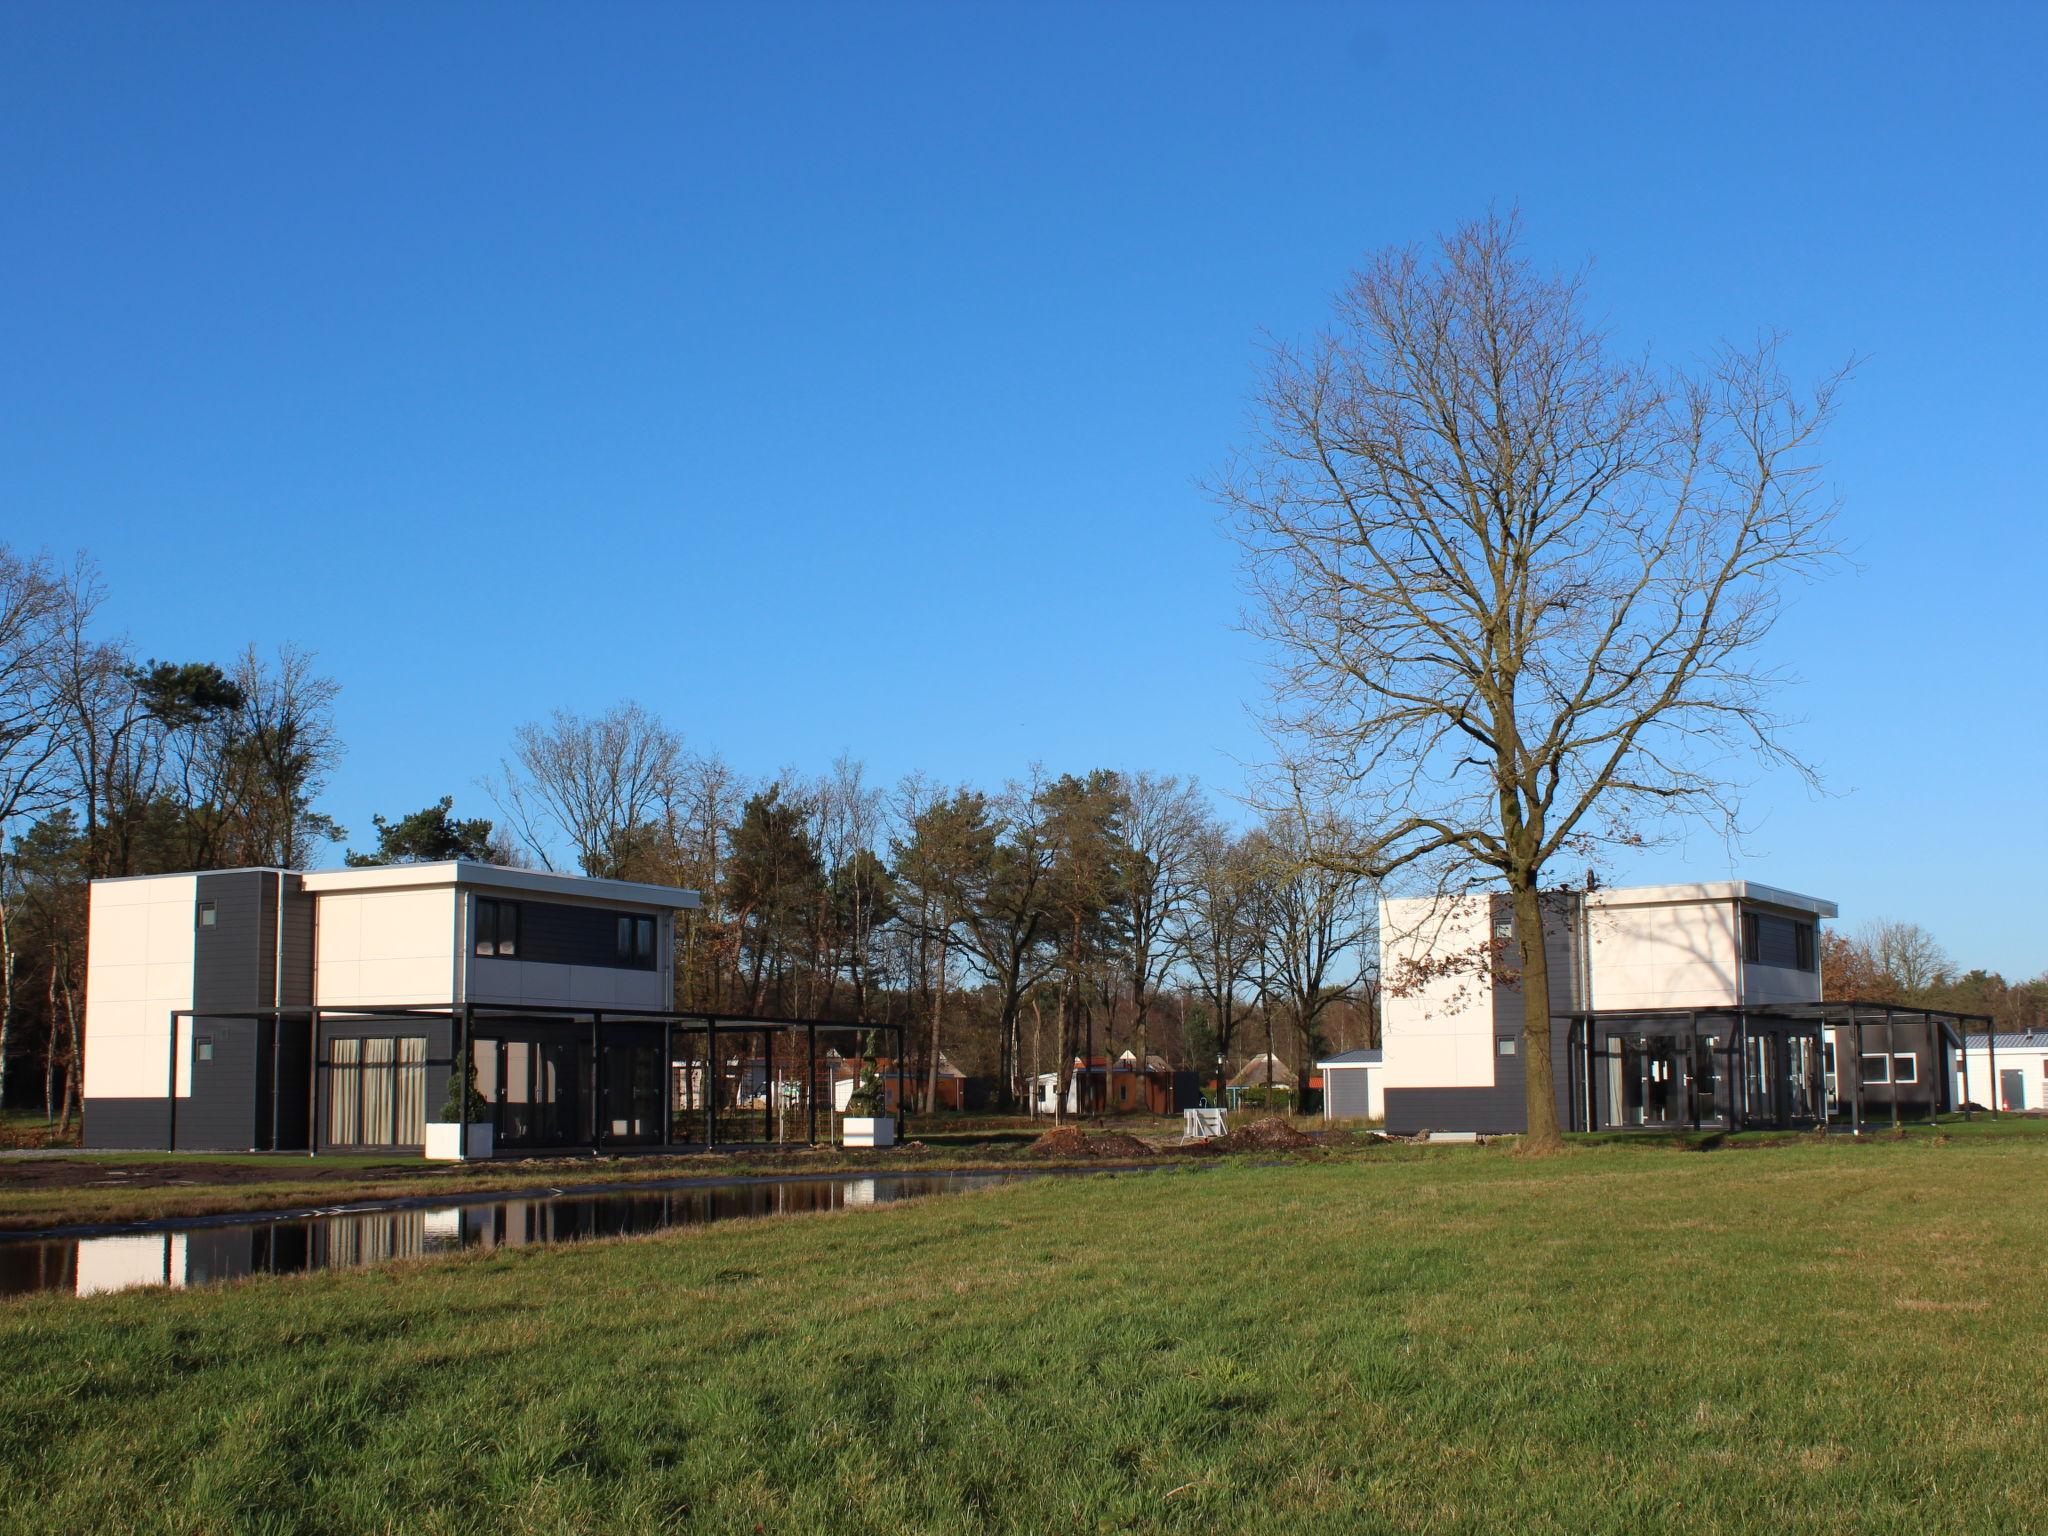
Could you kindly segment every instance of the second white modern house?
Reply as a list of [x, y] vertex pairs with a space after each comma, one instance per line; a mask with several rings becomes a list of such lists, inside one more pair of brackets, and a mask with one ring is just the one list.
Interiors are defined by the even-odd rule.
[[[1968, 1030], [1982, 1031], [1988, 1021], [1936, 1011], [1821, 997], [1818, 924], [1837, 915], [1834, 902], [1752, 882], [1731, 881], [1545, 894], [1544, 941], [1550, 974], [1551, 1056], [1560, 1123], [1570, 1130], [1784, 1127], [1921, 1117], [1959, 1106], [1967, 1095], [1951, 1070]], [[1384, 900], [1380, 911], [1386, 1123], [1388, 1130], [1514, 1133], [1526, 1129], [1519, 938], [1507, 897], [1485, 894]]]

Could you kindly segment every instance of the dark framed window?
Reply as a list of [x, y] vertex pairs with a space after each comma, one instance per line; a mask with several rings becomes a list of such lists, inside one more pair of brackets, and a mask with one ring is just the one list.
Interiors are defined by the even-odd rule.
[[217, 903], [211, 900], [199, 901], [197, 922], [200, 927], [209, 928], [215, 927], [217, 922]]
[[476, 901], [474, 952], [478, 957], [515, 957], [519, 952], [520, 909], [518, 903], [479, 897]]
[[1499, 1036], [1496, 1042], [1497, 1055], [1501, 1057], [1511, 1057], [1517, 1054], [1517, 1041], [1515, 1036]]
[[1873, 1085], [1882, 1085], [1891, 1082], [1889, 1057], [1879, 1053], [1865, 1053], [1861, 1058], [1861, 1075], [1863, 1083]]
[[1817, 961], [1814, 925], [1807, 923], [1794, 924], [1795, 962], [1797, 969], [1809, 972], [1815, 970]]
[[214, 1058], [214, 1042], [210, 1036], [198, 1036], [195, 1041], [196, 1055], [197, 1060], [201, 1062], [211, 1062]]
[[615, 951], [617, 963], [622, 966], [641, 969], [654, 969], [656, 920], [646, 916], [620, 915], [615, 922]]
[[1817, 968], [1816, 931], [1812, 923], [1772, 914], [1744, 913], [1742, 917], [1743, 956], [1747, 963], [1794, 969], [1811, 972]]
[[1917, 1064], [1917, 1056], [1912, 1053], [1895, 1053], [1893, 1057], [1892, 1081], [1897, 1084], [1913, 1085], [1918, 1083]]

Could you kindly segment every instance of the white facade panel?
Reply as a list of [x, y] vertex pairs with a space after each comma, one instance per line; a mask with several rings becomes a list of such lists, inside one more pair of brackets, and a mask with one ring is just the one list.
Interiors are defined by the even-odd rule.
[[323, 1007], [395, 1005], [448, 1006], [456, 1001], [455, 989], [459, 970], [456, 927], [456, 888], [447, 886], [388, 890], [330, 892], [318, 896], [315, 1003]]
[[[169, 1067], [171, 1011], [192, 1006], [197, 879], [189, 874], [93, 883], [89, 893], [85, 1031], [86, 1047], [83, 1092], [89, 1098], [163, 1097]], [[189, 1097], [189, 1028], [183, 1034], [177, 1093]]]
[[1493, 1086], [1494, 987], [1490, 958], [1492, 901], [1482, 895], [1453, 898], [1404, 898], [1382, 901], [1380, 913], [1380, 950], [1383, 981], [1382, 1016], [1385, 1088]]

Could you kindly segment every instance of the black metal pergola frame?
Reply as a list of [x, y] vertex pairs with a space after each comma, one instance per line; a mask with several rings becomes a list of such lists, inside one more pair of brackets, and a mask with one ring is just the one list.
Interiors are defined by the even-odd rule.
[[[1738, 1068], [1745, 1061], [1749, 1041], [1761, 1033], [1779, 1035], [1810, 1030], [1823, 1048], [1834, 1031], [1851, 1030], [1855, 1045], [1855, 1070], [1846, 1074], [1838, 1061], [1836, 1101], [1848, 1103], [1851, 1134], [1861, 1135], [1865, 1125], [1862, 1065], [1865, 1027], [1883, 1025], [1889, 1056], [1899, 1027], [1919, 1028], [1930, 1046], [1941, 1080], [1931, 1086], [1929, 1119], [1939, 1114], [1947, 1078], [1944, 1045], [1953, 1045], [1961, 1065], [1960, 1106], [1967, 1117], [1970, 1111], [1967, 1043], [1972, 1025], [1982, 1025], [1990, 1042], [1995, 1075], [1995, 1036], [1991, 1016], [1858, 1000], [1740, 1006], [1594, 1010], [1566, 1015], [1567, 1119], [1571, 1130], [1668, 1129], [1664, 1127], [1599, 1126], [1593, 1098], [1601, 1035], [1632, 1023], [1652, 1026], [1644, 1031], [1687, 1039], [1690, 1055], [1696, 1058], [1704, 1020], [1713, 1027], [1703, 1033], [1726, 1038], [1719, 1053], [1726, 1063], [1728, 1128], [1742, 1128], [1758, 1119], [1749, 1100], [1748, 1073]], [[1687, 1122], [1694, 1131], [1704, 1128], [1697, 1091], [1688, 1094]], [[1903, 1123], [1895, 1084], [1889, 1094], [1891, 1126], [1896, 1129]], [[1831, 1123], [1825, 1102], [1817, 1124]]]
[[[320, 1057], [320, 1028], [326, 1021], [447, 1020], [455, 1027], [450, 1057], [426, 1059], [421, 1065], [456, 1068], [471, 1058], [478, 1020], [589, 1026], [594, 1074], [600, 1031], [609, 1022], [662, 1028], [663, 1060], [661, 1142], [633, 1144], [632, 1149], [651, 1152], [680, 1147], [747, 1146], [761, 1143], [718, 1140], [717, 1094], [710, 1073], [721, 1028], [729, 1034], [761, 1034], [764, 1040], [764, 1067], [772, 1057], [765, 1038], [804, 1032], [806, 1143], [818, 1143], [818, 1039], [820, 1032], [890, 1036], [896, 1081], [896, 1140], [906, 1139], [908, 1091], [905, 1052], [907, 1025], [804, 1018], [762, 1017], [693, 1010], [649, 1010], [618, 1007], [550, 1007], [492, 1003], [456, 1005], [364, 1004], [236, 1009], [188, 1008], [171, 1010], [168, 1053], [166, 1146], [175, 1151], [180, 1021], [210, 1019], [269, 1023], [271, 1031], [271, 1150], [278, 1150], [281, 1121], [280, 1037], [285, 1022], [306, 1023], [309, 1060], [307, 1079], [307, 1156], [317, 1156], [321, 1074], [331, 1066]], [[706, 1138], [700, 1143], [674, 1140], [673, 1074], [677, 1036], [704, 1038]], [[763, 1143], [776, 1141], [773, 1094], [764, 1092]], [[602, 1152], [605, 1138], [600, 1134], [561, 1150]], [[603, 1122], [597, 1111], [602, 1080], [592, 1080], [593, 1131]]]

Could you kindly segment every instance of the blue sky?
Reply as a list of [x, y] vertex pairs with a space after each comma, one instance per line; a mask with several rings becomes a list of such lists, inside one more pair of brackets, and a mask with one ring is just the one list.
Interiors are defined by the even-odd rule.
[[1152, 766], [1239, 788], [1261, 688], [1228, 546], [1198, 485], [1242, 431], [1258, 333], [1309, 330], [1360, 253], [1514, 203], [1541, 259], [1594, 262], [1594, 296], [1626, 341], [1677, 358], [1776, 325], [1804, 370], [1867, 354], [1829, 454], [1859, 570], [1799, 596], [1779, 634], [1802, 676], [1800, 745], [1829, 771], [1826, 798], [1773, 778], [1753, 790], [1746, 851], [1704, 837], [1616, 869], [1630, 879], [1752, 877], [1836, 897], [1848, 926], [1882, 914], [1926, 922], [1962, 960], [2029, 975], [2048, 966], [2041, 426], [2045, 409], [2043, 7], [843, 5], [820, 6], [8, 6], [0, 16], [0, 539], [97, 556], [113, 594], [108, 617], [146, 653], [190, 659], [294, 641], [339, 679], [349, 757], [329, 801], [352, 830], [452, 790], [467, 808], [520, 720], [635, 697], [753, 774], [856, 754], [876, 772], [995, 782], [1026, 767]]

